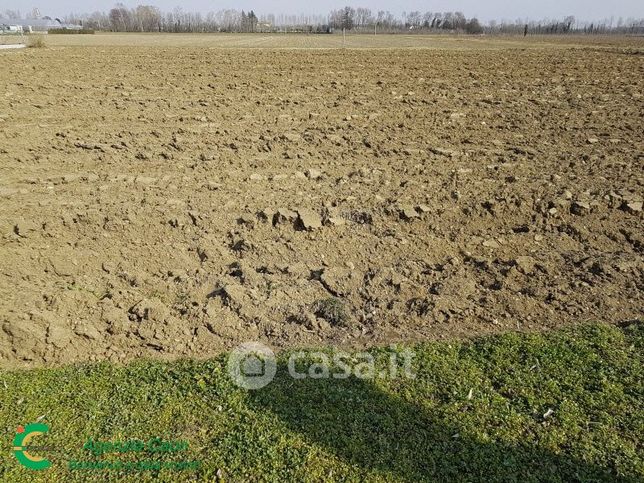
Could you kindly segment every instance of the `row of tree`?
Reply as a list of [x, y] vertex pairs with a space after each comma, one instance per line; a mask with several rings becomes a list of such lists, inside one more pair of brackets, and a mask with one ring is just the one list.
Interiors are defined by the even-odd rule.
[[179, 7], [175, 8], [172, 12], [162, 12], [157, 7], [142, 5], [129, 10], [123, 4], [118, 4], [107, 13], [98, 11], [87, 15], [71, 15], [65, 18], [71, 23], [81, 24], [86, 28], [97, 30], [108, 30], [120, 32], [181, 32], [185, 33], [196, 32], [270, 32], [277, 28], [293, 27], [299, 25], [319, 25], [323, 19], [306, 16], [294, 16], [269, 14], [258, 17], [254, 11], [247, 12], [233, 9], [225, 9], [204, 14], [197, 12], [188, 12]]
[[[335, 30], [343, 30], [361, 32], [439, 32], [444, 31], [474, 34], [489, 33], [516, 34], [616, 33], [644, 33], [644, 19], [610, 20], [588, 23], [577, 22], [573, 16], [562, 20], [499, 22], [493, 21], [484, 26], [475, 18], [468, 18], [461, 12], [427, 12], [413, 11], [397, 16], [388, 11], [374, 11], [362, 7], [354, 8], [349, 6], [330, 12], [328, 16], [318, 15], [278, 15], [270, 14], [258, 15], [253, 11], [247, 12], [230, 9], [207, 13], [187, 12], [178, 7], [171, 12], [162, 12], [159, 8], [148, 5], [140, 5], [131, 9], [122, 4], [118, 4], [108, 12], [97, 12], [81, 15], [70, 15], [65, 18], [65, 22], [79, 24], [88, 29], [124, 32], [276, 32], [285, 31], [316, 32], [330, 33]], [[0, 12], [0, 19], [20, 19], [20, 12], [11, 10]]]
[[477, 18], [467, 19], [462, 12], [426, 12], [414, 11], [404, 14], [398, 18], [388, 11], [378, 11], [375, 15], [369, 8], [353, 8], [348, 6], [341, 9], [332, 11], [329, 16], [329, 25], [334, 28], [339, 29], [366, 31], [381, 29], [381, 31], [408, 31], [412, 30], [421, 31], [437, 30], [462, 31], [473, 34], [483, 33], [483, 28]]

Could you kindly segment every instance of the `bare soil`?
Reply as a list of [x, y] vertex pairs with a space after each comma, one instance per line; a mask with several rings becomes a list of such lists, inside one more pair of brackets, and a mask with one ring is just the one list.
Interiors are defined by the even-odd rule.
[[243, 341], [259, 340], [278, 348], [332, 344], [349, 347], [483, 334], [509, 330], [539, 330], [591, 320], [616, 323], [641, 317], [644, 306], [642, 203], [644, 176], [644, 62], [640, 40], [621, 40], [612, 48], [591, 45], [553, 48], [545, 44], [491, 49], [288, 50], [155, 46], [53, 46], [0, 53], [0, 362], [4, 367], [53, 365], [81, 361], [212, 356]]

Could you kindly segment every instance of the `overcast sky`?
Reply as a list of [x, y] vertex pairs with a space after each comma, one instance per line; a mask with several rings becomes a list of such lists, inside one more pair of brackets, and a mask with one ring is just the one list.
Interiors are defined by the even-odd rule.
[[[612, 17], [644, 17], [644, 0], [616, 0], [612, 1], [600, 0], [433, 0], [429, 1], [417, 0], [330, 0], [326, 1], [314, 0], [306, 2], [299, 0], [144, 0], [122, 0], [126, 6], [133, 7], [139, 4], [155, 5], [165, 11], [169, 11], [179, 4], [186, 11], [198, 11], [202, 12], [215, 11], [226, 8], [253, 10], [257, 13], [307, 13], [326, 14], [331, 10], [345, 5], [369, 7], [373, 10], [389, 10], [397, 15], [404, 11], [461, 11], [468, 17], [475, 16], [482, 20], [528, 18], [532, 19], [559, 18], [572, 14], [581, 20], [597, 20]], [[8, 9], [20, 10], [24, 16], [34, 7], [38, 7], [43, 15], [48, 15], [52, 17], [62, 16], [72, 12], [81, 13], [99, 10], [107, 11], [117, 2], [113, 0], [0, 0], [0, 11]]]

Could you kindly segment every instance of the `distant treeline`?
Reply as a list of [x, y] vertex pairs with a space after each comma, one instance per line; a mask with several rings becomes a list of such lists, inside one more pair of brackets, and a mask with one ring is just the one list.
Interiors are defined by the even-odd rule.
[[[359, 32], [389, 33], [402, 32], [453, 32], [473, 34], [491, 33], [504, 34], [598, 34], [644, 34], [644, 19], [609, 19], [593, 22], [579, 22], [571, 16], [558, 20], [499, 22], [493, 21], [483, 25], [477, 18], [467, 18], [462, 12], [427, 12], [413, 11], [397, 16], [388, 11], [373, 11], [367, 8], [346, 7], [332, 11], [327, 15], [256, 14], [253, 10], [248, 12], [230, 9], [207, 13], [187, 12], [178, 6], [171, 12], [163, 12], [155, 6], [141, 5], [131, 9], [122, 4], [118, 4], [108, 12], [96, 12], [89, 14], [72, 14], [65, 17], [66, 23], [82, 25], [84, 29], [124, 32], [295, 32], [330, 33], [340, 30]], [[20, 18], [20, 13], [15, 11], [0, 12], [0, 19]]]

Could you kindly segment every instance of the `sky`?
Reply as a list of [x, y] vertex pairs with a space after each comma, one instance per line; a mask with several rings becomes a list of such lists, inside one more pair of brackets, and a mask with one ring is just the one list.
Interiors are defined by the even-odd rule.
[[[609, 18], [629, 17], [644, 18], [644, 0], [444, 0], [311, 0], [304, 2], [298, 0], [121, 0], [127, 7], [133, 7], [139, 4], [155, 5], [164, 11], [170, 11], [180, 4], [185, 11], [196, 11], [205, 12], [231, 8], [248, 10], [253, 9], [257, 14], [272, 13], [295, 13], [326, 14], [331, 10], [346, 5], [368, 7], [373, 11], [388, 10], [395, 14], [417, 10], [437, 12], [450, 11], [462, 11], [466, 17], [476, 17], [483, 21], [498, 20], [561, 18], [572, 14], [580, 20], [599, 20]], [[24, 16], [37, 6], [43, 15], [58, 17], [71, 13], [87, 13], [98, 10], [106, 11], [114, 6], [116, 0], [0, 0], [0, 12], [7, 9], [20, 10]]]

